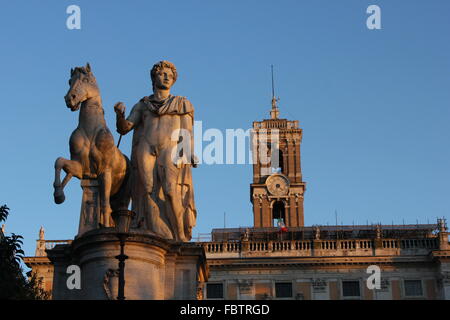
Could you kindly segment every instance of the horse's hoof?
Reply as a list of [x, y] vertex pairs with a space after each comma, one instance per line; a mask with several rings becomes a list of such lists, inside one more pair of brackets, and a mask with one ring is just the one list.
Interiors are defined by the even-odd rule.
[[60, 204], [64, 202], [65, 201], [65, 197], [64, 193], [59, 193], [55, 192], [54, 195], [54, 200], [56, 204]]

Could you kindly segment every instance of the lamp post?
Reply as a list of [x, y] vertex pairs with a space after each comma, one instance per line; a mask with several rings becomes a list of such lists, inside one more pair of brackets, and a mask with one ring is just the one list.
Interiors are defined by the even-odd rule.
[[119, 272], [118, 289], [118, 293], [117, 300], [125, 300], [124, 292], [125, 282], [124, 272], [125, 268], [125, 260], [129, 258], [124, 253], [125, 240], [128, 236], [128, 234], [132, 218], [135, 216], [135, 212], [128, 210], [119, 210], [112, 212], [112, 217], [115, 223], [115, 226], [120, 243], [120, 254], [114, 257], [119, 260]]

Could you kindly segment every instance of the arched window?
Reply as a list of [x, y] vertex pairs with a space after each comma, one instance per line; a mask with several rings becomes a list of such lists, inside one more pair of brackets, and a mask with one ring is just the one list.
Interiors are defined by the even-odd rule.
[[278, 148], [274, 148], [272, 153], [271, 156], [271, 169], [272, 173], [282, 173], [284, 172], [283, 159], [283, 152]]
[[277, 200], [273, 205], [272, 210], [273, 226], [278, 226], [278, 221], [281, 219], [284, 223], [285, 221], [285, 206], [283, 201]]

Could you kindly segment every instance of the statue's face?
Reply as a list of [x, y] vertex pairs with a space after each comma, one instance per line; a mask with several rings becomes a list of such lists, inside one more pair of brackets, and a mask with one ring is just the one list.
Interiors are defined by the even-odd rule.
[[93, 75], [90, 71], [90, 66], [86, 68], [86, 72], [82, 72], [78, 70], [71, 71], [71, 77], [69, 81], [70, 87], [65, 97], [67, 107], [74, 111], [78, 110], [80, 107], [82, 102], [90, 98], [98, 95], [98, 88]]
[[174, 82], [174, 75], [171, 69], [169, 68], [163, 68], [157, 72], [154, 79], [156, 88], [160, 89], [164, 89], [166, 90], [170, 89]]

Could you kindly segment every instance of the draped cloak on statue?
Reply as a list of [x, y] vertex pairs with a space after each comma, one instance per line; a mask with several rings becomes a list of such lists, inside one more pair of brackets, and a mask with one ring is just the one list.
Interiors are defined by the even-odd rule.
[[[194, 108], [187, 98], [183, 97], [170, 95], [169, 97], [160, 102], [152, 100], [153, 96], [144, 97], [134, 106], [132, 111], [127, 119], [136, 124], [133, 135], [131, 158], [132, 176], [132, 210], [136, 213], [136, 217], [133, 222], [133, 227], [147, 229], [159, 235], [164, 238], [172, 238], [171, 227], [168, 217], [171, 212], [171, 206], [164, 197], [163, 186], [167, 181], [164, 181], [165, 173], [166, 168], [161, 167], [156, 159], [153, 175], [153, 192], [149, 203], [141, 177], [139, 173], [136, 152], [137, 147], [143, 138], [144, 130], [144, 125], [138, 122], [143, 121], [143, 116], [144, 112], [149, 111], [155, 115], [160, 117], [168, 115], [189, 115], [193, 124], [189, 130], [193, 130], [194, 112]], [[171, 167], [171, 176], [176, 175], [176, 191], [181, 199], [181, 204], [183, 211], [184, 232], [187, 238], [191, 240], [192, 229], [195, 225], [197, 216], [194, 200], [194, 196], [191, 167], [192, 166], [191, 159]], [[150, 153], [158, 157], [156, 150], [150, 150]], [[167, 132], [168, 137], [173, 133]], [[191, 153], [193, 159], [193, 145]], [[187, 130], [189, 128], [179, 128]], [[182, 121], [179, 122], [183, 125]]]

